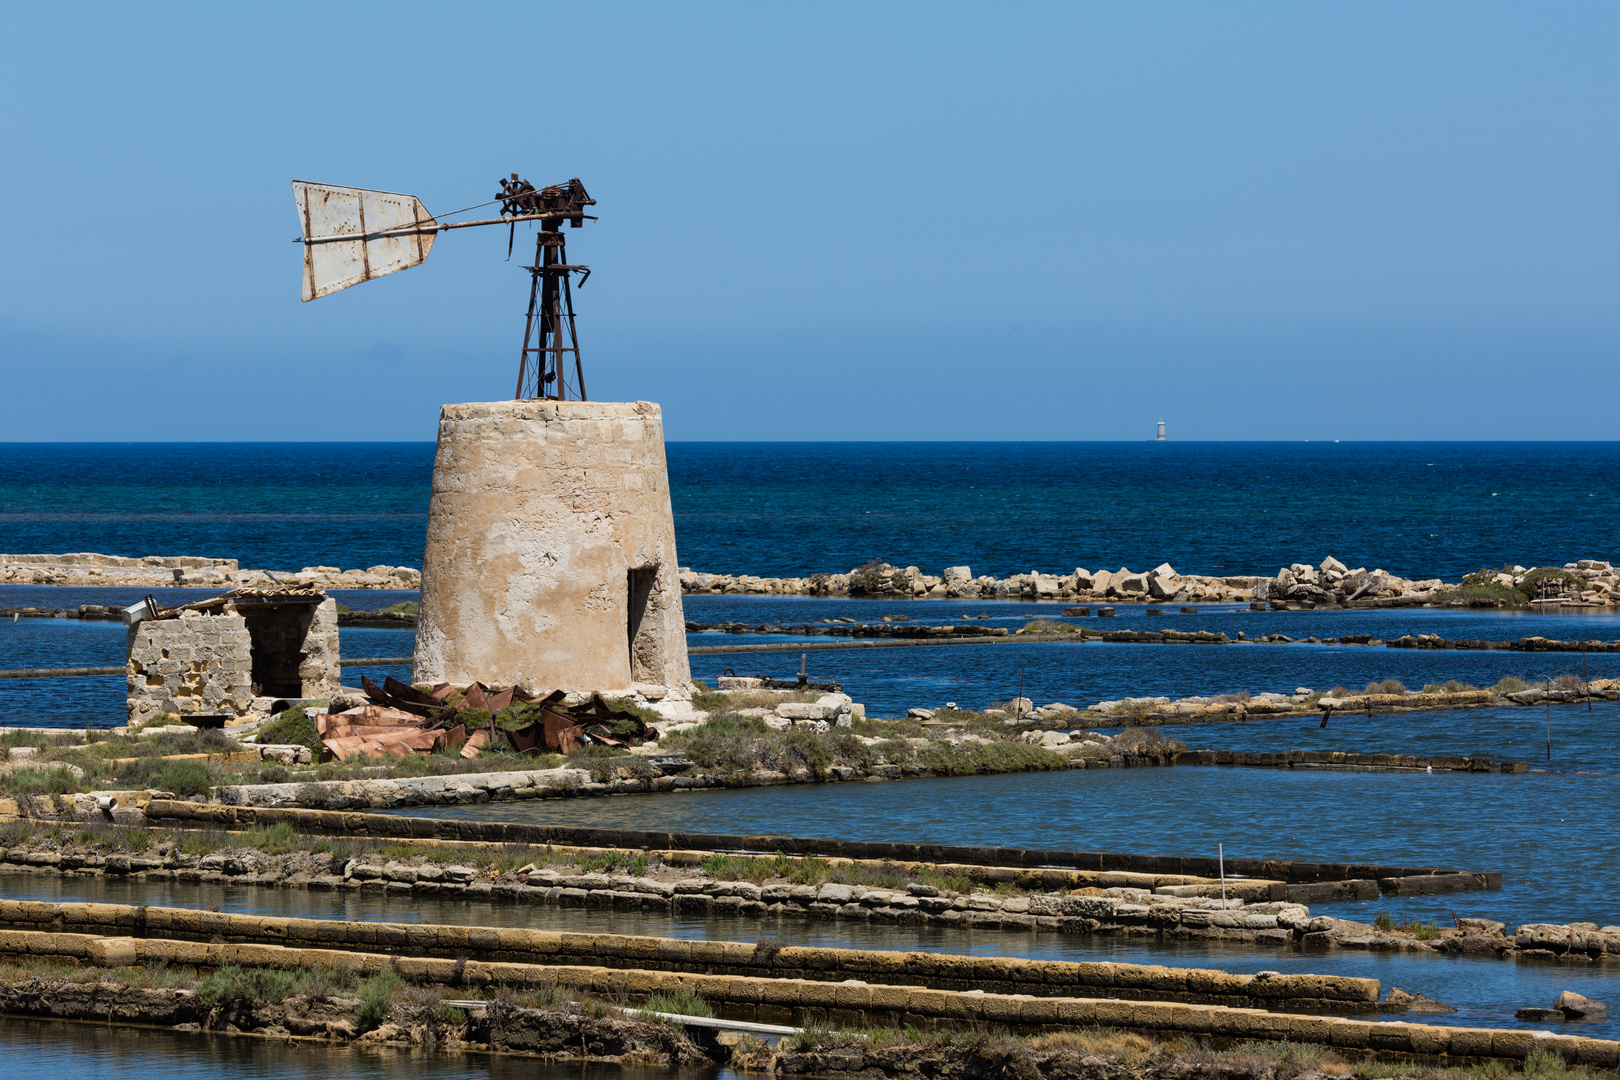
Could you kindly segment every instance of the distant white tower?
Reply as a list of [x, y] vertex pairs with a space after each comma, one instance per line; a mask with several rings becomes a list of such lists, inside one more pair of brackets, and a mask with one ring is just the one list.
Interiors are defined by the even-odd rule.
[[1156, 441], [1166, 441], [1165, 425], [1165, 421], [1161, 419], [1157, 422], [1157, 430]]

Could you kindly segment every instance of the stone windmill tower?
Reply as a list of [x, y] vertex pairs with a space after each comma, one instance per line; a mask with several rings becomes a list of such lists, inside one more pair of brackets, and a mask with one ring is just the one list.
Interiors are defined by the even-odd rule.
[[660, 407], [650, 402], [607, 403], [587, 400], [572, 300], [573, 276], [582, 286], [590, 268], [568, 262], [561, 226], [581, 227], [593, 202], [578, 179], [538, 189], [514, 175], [500, 181], [500, 216], [451, 222], [435, 218], [411, 195], [294, 181], [304, 252], [303, 300], [308, 301], [424, 262], [438, 233], [463, 227], [508, 225], [513, 243], [519, 225], [537, 227], [529, 306], [513, 400], [445, 405], [440, 410], [413, 673], [414, 682], [523, 682], [539, 690], [663, 693], [688, 688], [690, 680]]

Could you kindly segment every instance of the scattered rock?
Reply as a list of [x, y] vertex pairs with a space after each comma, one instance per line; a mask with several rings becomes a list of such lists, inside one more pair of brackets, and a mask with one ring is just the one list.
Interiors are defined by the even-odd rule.
[[1604, 1020], [1608, 1018], [1608, 1009], [1605, 1003], [1588, 998], [1572, 991], [1563, 991], [1555, 1002], [1554, 1008], [1561, 1011], [1568, 1020]]
[[1532, 1007], [1518, 1009], [1514, 1015], [1517, 1020], [1532, 1022], [1549, 1022], [1562, 1021], [1566, 1019], [1565, 1015], [1561, 1010]]
[[1398, 987], [1392, 987], [1384, 1002], [1380, 1004], [1380, 1012], [1443, 1013], [1455, 1013], [1457, 1009], [1421, 993], [1410, 993]]

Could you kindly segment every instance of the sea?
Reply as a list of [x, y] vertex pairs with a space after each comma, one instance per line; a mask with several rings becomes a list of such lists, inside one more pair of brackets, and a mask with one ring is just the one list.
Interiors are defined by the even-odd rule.
[[[1167, 561], [1182, 573], [1273, 575], [1280, 566], [1326, 558], [1419, 579], [1514, 563], [1554, 565], [1613, 552], [1620, 515], [1620, 443], [1027, 442], [670, 443], [667, 449], [680, 564], [702, 571], [780, 576], [846, 570], [876, 558], [933, 572], [954, 564], [1001, 576], [1032, 570], [1148, 568]], [[0, 550], [11, 553], [90, 551], [127, 555], [182, 554], [235, 558], [245, 567], [421, 565], [434, 445], [430, 443], [0, 443]]]

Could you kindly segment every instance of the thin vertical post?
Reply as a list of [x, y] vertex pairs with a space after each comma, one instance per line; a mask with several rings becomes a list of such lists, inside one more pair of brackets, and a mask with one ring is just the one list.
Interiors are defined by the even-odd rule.
[[577, 332], [571, 294], [571, 274], [565, 274], [563, 282], [565, 293], [567, 318], [570, 340], [575, 359], [577, 382], [580, 401], [588, 401], [583, 375], [582, 362], [577, 337]]
[[1224, 874], [1224, 844], [1223, 842], [1218, 845], [1218, 856], [1219, 870], [1221, 882], [1221, 890], [1222, 906], [1224, 911], [1226, 904], [1226, 890]]

